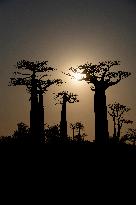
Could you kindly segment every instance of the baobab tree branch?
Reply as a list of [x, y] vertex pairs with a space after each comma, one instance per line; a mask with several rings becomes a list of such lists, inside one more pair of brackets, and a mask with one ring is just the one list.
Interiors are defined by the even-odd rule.
[[[54, 84], [60, 85], [64, 82], [60, 79], [56, 79], [50, 80], [51, 79], [43, 80], [42, 79], [42, 78], [50, 76], [48, 74], [49, 71], [52, 71], [57, 70], [51, 67], [47, 67], [47, 65], [48, 61], [44, 61], [40, 62], [38, 61], [34, 62], [30, 62], [25, 60], [20, 60], [22, 61], [17, 62], [17, 64], [16, 68], [18, 69], [27, 70], [32, 72], [32, 74], [28, 73], [18, 72], [18, 71], [13, 73], [15, 77], [11, 78], [10, 79], [10, 86], [25, 85], [27, 88], [27, 90], [30, 94], [31, 92], [32, 87], [34, 81], [35, 85], [41, 88], [42, 93], [46, 92], [48, 88], [49, 87]], [[37, 73], [46, 73], [41, 76], [38, 75], [36, 76]], [[24, 76], [28, 76], [29, 77], [24, 77]], [[19, 77], [17, 76], [20, 75]]]
[[[107, 87], [106, 85], [107, 88], [114, 85], [118, 84], [121, 80], [130, 76], [132, 74], [130, 72], [118, 71], [119, 72], [114, 72], [113, 71], [112, 76], [110, 76], [108, 80], [106, 81], [107, 83]], [[109, 81], [112, 79], [115, 78], [116, 79], [117, 77], [117, 80], [115, 81]]]
[[54, 84], [60, 85], [64, 83], [63, 82], [61, 79], [57, 79], [51, 80], [50, 79], [43, 81], [44, 80], [40, 81], [42, 80], [38, 81], [38, 85], [41, 85], [41, 90], [42, 88], [43, 93], [47, 91], [50, 86]]
[[9, 86], [13, 86], [22, 85], [26, 85], [26, 86], [30, 85], [30, 81], [28, 77], [28, 79], [26, 78], [10, 78], [10, 81]]
[[[56, 96], [55, 99], [59, 98], [60, 102], [60, 105], [61, 103], [62, 105], [64, 98], [66, 102], [71, 103], [79, 102], [79, 100], [77, 98], [78, 95], [77, 94], [69, 93], [67, 92], [69, 91], [61, 91], [63, 92], [59, 92]], [[58, 104], [57, 102], [56, 104]]]
[[46, 61], [38, 62], [40, 61], [32, 62], [24, 60], [20, 60], [22, 61], [18, 61], [17, 64], [17, 69], [28, 70], [39, 72], [46, 72], [55, 70], [55, 69], [51, 67], [47, 67], [47, 65], [48, 61]]
[[[120, 61], [107, 61], [103, 62], [99, 62], [99, 64], [98, 65], [94, 65], [91, 63], [87, 63], [83, 65], [78, 66], [78, 68], [70, 68], [70, 70], [74, 73], [75, 73], [79, 70], [82, 72], [80, 73], [86, 76], [82, 78], [81, 81], [84, 80], [89, 84], [91, 83], [95, 85], [96, 85], [100, 82], [104, 84], [106, 90], [109, 86], [110, 86], [114, 85], [118, 83], [123, 79], [128, 77], [128, 76], [132, 74], [129, 72], [120, 71], [116, 72], [109, 72], [112, 67], [115, 66], [120, 65]], [[112, 80], [115, 79], [115, 81]], [[72, 76], [71, 74], [70, 76]]]

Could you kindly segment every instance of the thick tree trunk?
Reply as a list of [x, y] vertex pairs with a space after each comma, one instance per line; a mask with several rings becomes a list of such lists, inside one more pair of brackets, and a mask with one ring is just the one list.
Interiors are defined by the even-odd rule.
[[118, 126], [117, 139], [118, 143], [119, 142], [121, 134], [121, 129], [120, 120], [118, 118]]
[[65, 139], [67, 138], [67, 128], [66, 113], [66, 102], [67, 102], [65, 98], [65, 96], [64, 94], [62, 107], [61, 116], [60, 128], [61, 136], [64, 140]]
[[75, 136], [74, 133], [75, 128], [73, 128], [73, 141]]
[[115, 117], [113, 118], [114, 124], [114, 132], [113, 137], [116, 138], [117, 137], [116, 128], [116, 121]]
[[40, 143], [45, 143], [45, 139], [44, 128], [44, 111], [43, 100], [43, 96], [42, 92], [40, 92], [39, 97], [39, 133]]
[[42, 92], [37, 90], [37, 85], [35, 77], [35, 75], [34, 74], [32, 80], [31, 97], [31, 102], [30, 119], [30, 123], [31, 139], [31, 143], [36, 144], [44, 143], [44, 113], [43, 100], [43, 96]]
[[30, 118], [30, 122], [31, 138], [31, 142], [35, 144], [37, 143], [38, 135], [39, 135], [38, 130], [39, 132], [38, 119], [39, 119], [38, 114], [38, 101], [37, 90], [37, 86], [35, 80], [35, 78], [33, 78], [32, 81], [31, 97], [31, 103]]
[[94, 104], [95, 120], [95, 139], [96, 143], [100, 144], [104, 144], [108, 142], [109, 139], [108, 126], [107, 113], [106, 98], [105, 90], [103, 89], [96, 89], [94, 97]]

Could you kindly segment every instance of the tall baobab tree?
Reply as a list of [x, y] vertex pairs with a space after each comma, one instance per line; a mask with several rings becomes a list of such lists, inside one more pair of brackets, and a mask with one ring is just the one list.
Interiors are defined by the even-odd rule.
[[119, 103], [114, 102], [116, 103], [110, 104], [108, 105], [109, 109], [108, 112], [111, 117], [112, 117], [114, 125], [114, 130], [113, 139], [114, 137], [115, 141], [119, 141], [120, 139], [121, 131], [123, 124], [129, 124], [131, 123], [132, 125], [133, 121], [125, 119], [124, 116], [129, 110], [130, 112], [130, 108], [126, 106]]
[[[60, 79], [55, 79], [51, 80], [45, 78], [50, 76], [49, 73], [50, 71], [54, 71], [55, 69], [51, 67], [47, 66], [48, 61], [44, 61], [40, 62], [39, 61], [33, 62], [22, 60], [18, 62], [17, 63], [16, 67], [18, 71], [14, 73], [14, 77], [11, 78], [10, 85], [15, 86], [19, 85], [23, 85], [27, 87], [27, 91], [29, 92], [31, 96], [30, 100], [31, 100], [30, 122], [30, 129], [33, 143], [40, 143], [44, 142], [44, 114], [43, 97], [43, 93], [45, 93], [51, 85], [56, 84], [62, 84], [62, 80]], [[28, 71], [25, 74], [24, 71]]]
[[91, 90], [95, 92], [94, 97], [94, 103], [95, 121], [95, 141], [98, 143], [107, 143], [109, 138], [108, 127], [107, 113], [106, 98], [106, 90], [110, 87], [117, 84], [123, 79], [128, 77], [131, 73], [123, 71], [114, 71], [116, 72], [111, 71], [112, 66], [116, 66], [120, 65], [120, 61], [107, 61], [103, 62], [100, 62], [96, 65], [91, 63], [87, 63], [83, 65], [78, 66], [78, 68], [70, 68], [71, 71], [75, 73], [80, 73], [85, 76], [81, 79], [81, 81], [83, 80], [87, 82], [90, 86]]
[[57, 98], [61, 99], [60, 100], [60, 102], [58, 103], [62, 104], [61, 117], [60, 126], [61, 138], [62, 136], [65, 140], [67, 137], [67, 127], [66, 112], [66, 106], [67, 102], [70, 103], [80, 102], [79, 101], [77, 98], [77, 95], [72, 93], [68, 93], [68, 91], [62, 91], [64, 92], [59, 92], [56, 97]]

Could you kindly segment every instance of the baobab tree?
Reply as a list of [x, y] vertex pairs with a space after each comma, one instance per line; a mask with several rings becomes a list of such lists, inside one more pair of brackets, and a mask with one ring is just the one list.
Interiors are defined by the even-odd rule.
[[80, 79], [80, 81], [86, 81], [90, 86], [91, 90], [95, 92], [94, 97], [94, 103], [95, 121], [95, 139], [96, 143], [107, 143], [109, 139], [108, 126], [107, 114], [106, 97], [106, 90], [110, 87], [119, 83], [122, 79], [126, 78], [131, 74], [130, 72], [120, 71], [114, 71], [116, 72], [111, 71], [112, 66], [116, 66], [120, 65], [120, 61], [106, 61], [104, 62], [100, 62], [96, 65], [91, 63], [87, 63], [83, 65], [81, 65], [76, 68], [70, 68], [70, 70], [74, 73], [82, 73], [80, 74], [85, 76]]
[[[51, 80], [46, 78], [50, 76], [49, 73], [50, 71], [54, 71], [55, 69], [51, 67], [47, 66], [48, 61], [44, 61], [40, 62], [39, 61], [33, 62], [22, 60], [18, 62], [17, 63], [16, 67], [18, 71], [14, 73], [14, 77], [11, 78], [10, 85], [15, 86], [22, 85], [27, 87], [27, 91], [29, 92], [31, 96], [30, 98], [31, 102], [30, 121], [30, 129], [33, 143], [39, 143], [44, 142], [44, 114], [43, 97], [43, 93], [47, 92], [48, 89], [51, 85], [56, 84], [62, 84], [62, 80], [60, 79], [55, 79]], [[28, 71], [25, 74], [24, 71]]]
[[67, 127], [66, 112], [66, 106], [67, 102], [70, 103], [80, 102], [79, 101], [77, 98], [77, 95], [72, 93], [68, 93], [68, 91], [61, 91], [63, 92], [59, 92], [56, 96], [55, 99], [58, 98], [59, 98], [59, 103], [62, 104], [61, 116], [60, 127], [61, 137], [63, 137], [63, 139], [67, 139]]
[[108, 105], [109, 109], [108, 112], [111, 117], [112, 117], [114, 125], [114, 130], [113, 139], [114, 137], [115, 141], [119, 141], [120, 140], [121, 130], [123, 126], [123, 124], [132, 124], [133, 122], [133, 121], [125, 119], [124, 116], [129, 110], [130, 112], [130, 108], [125, 105], [123, 105], [119, 103], [114, 102], [116, 103], [110, 104]]

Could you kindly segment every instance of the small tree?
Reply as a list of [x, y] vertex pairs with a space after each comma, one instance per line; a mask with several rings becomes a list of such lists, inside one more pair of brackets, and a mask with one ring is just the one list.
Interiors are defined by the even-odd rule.
[[120, 141], [124, 143], [125, 141], [125, 144], [128, 140], [128, 142], [134, 144], [132, 145], [136, 145], [136, 129], [132, 128], [129, 128], [126, 134], [122, 137]]
[[133, 121], [125, 119], [124, 116], [129, 110], [130, 112], [130, 108], [126, 106], [119, 103], [114, 102], [116, 103], [110, 104], [108, 105], [109, 109], [109, 111], [108, 112], [111, 117], [112, 117], [114, 125], [114, 132], [113, 136], [115, 140], [115, 141], [119, 141], [121, 133], [121, 130], [123, 126], [123, 124], [129, 124], [131, 123], [132, 125]]
[[75, 126], [76, 124], [76, 128], [78, 132], [77, 137], [76, 135], [77, 141], [83, 141], [85, 136], [87, 135], [85, 133], [81, 134], [81, 131], [85, 130], [84, 129], [84, 125], [80, 122], [76, 122]]
[[12, 136], [12, 138], [16, 141], [14, 142], [24, 143], [22, 144], [26, 143], [24, 144], [30, 143], [30, 130], [28, 126], [22, 122], [17, 124], [17, 129]]
[[60, 127], [57, 123], [57, 125], [49, 126], [49, 124], [45, 130], [45, 142], [48, 144], [56, 144], [60, 143]]
[[70, 128], [72, 129], [73, 133], [73, 140], [75, 136], [75, 133], [76, 125], [72, 123], [70, 123]]
[[68, 91], [62, 91], [64, 92], [59, 92], [56, 97], [57, 98], [59, 98], [59, 103], [62, 104], [61, 116], [60, 127], [61, 135], [65, 140], [67, 137], [67, 127], [66, 112], [66, 106], [67, 102], [70, 103], [80, 102], [79, 101], [77, 98], [77, 95], [72, 93], [68, 93]]
[[[81, 122], [77, 122], [73, 124], [71, 122], [70, 127], [73, 131], [73, 140], [82, 141], [84, 141], [84, 137], [86, 136], [88, 136], [84, 133], [81, 134], [81, 131], [84, 131], [84, 126]], [[77, 131], [77, 135], [75, 135], [75, 131]]]
[[[31, 94], [31, 99], [30, 97], [31, 102], [30, 121], [30, 128], [32, 137], [32, 141], [35, 143], [39, 143], [44, 142], [44, 114], [43, 97], [43, 93], [45, 93], [51, 85], [56, 84], [62, 84], [62, 80], [60, 79], [52, 79], [54, 80], [47, 79], [45, 78], [50, 76], [49, 73], [50, 71], [54, 71], [55, 69], [51, 67], [47, 66], [48, 61], [46, 61], [38, 62], [40, 61], [32, 62], [24, 60], [20, 60], [22, 61], [17, 62], [16, 68], [20, 71], [14, 72], [14, 77], [11, 78], [11, 80], [10, 85], [15, 86], [19, 85], [23, 85], [27, 87], [27, 91]], [[28, 71], [25, 74], [24, 71]]]
[[[97, 64], [87, 63], [83, 65], [78, 66], [78, 68], [70, 68], [70, 70], [74, 73], [80, 73], [85, 76], [81, 79], [81, 81], [83, 80], [87, 82], [89, 84], [92, 91], [95, 91], [94, 100], [95, 123], [95, 139], [97, 143], [105, 143], [107, 142], [109, 138], [108, 127], [107, 115], [106, 96], [106, 90], [110, 87], [117, 84], [123, 79], [128, 77], [131, 73], [129, 72], [119, 71], [115, 72], [111, 71], [112, 66], [116, 66], [120, 65], [120, 61], [106, 61], [104, 62], [100, 62]], [[67, 75], [71, 76], [73, 75], [69, 74]]]

